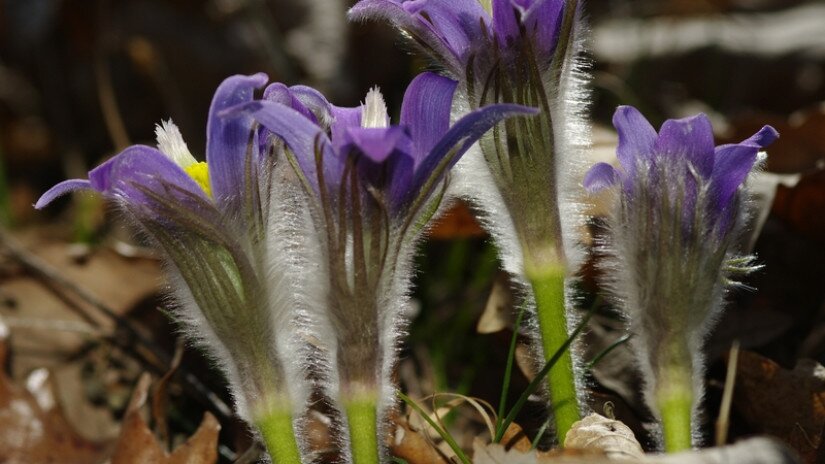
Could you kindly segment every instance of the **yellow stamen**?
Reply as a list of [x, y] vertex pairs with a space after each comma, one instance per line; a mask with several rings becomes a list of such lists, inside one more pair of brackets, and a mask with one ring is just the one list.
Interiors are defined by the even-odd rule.
[[208, 167], [206, 162], [197, 162], [184, 167], [184, 171], [200, 186], [209, 197], [212, 196], [208, 173]]

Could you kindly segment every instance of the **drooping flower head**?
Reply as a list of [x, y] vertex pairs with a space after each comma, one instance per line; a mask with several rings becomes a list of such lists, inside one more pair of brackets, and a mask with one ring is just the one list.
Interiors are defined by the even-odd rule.
[[456, 81], [425, 72], [413, 80], [406, 91], [398, 125], [391, 124], [383, 98], [377, 89], [370, 90], [361, 108], [342, 108], [331, 105], [314, 93], [311, 98], [306, 88], [271, 86], [264, 100], [247, 104], [238, 110], [248, 113], [289, 148], [288, 155], [303, 185], [313, 225], [307, 234], [316, 236], [325, 258], [314, 278], [328, 282], [324, 304], [320, 311], [329, 320], [334, 333], [319, 334], [318, 339], [327, 343], [333, 369], [329, 393], [344, 403], [366, 398], [379, 403], [378, 418], [383, 423], [385, 408], [393, 403], [392, 369], [410, 283], [410, 262], [414, 247], [424, 227], [437, 210], [449, 175], [449, 169], [483, 133], [506, 117], [535, 113], [531, 109], [515, 105], [495, 105], [476, 110], [450, 126], [450, 109]]
[[741, 143], [715, 146], [711, 124], [705, 115], [665, 121], [658, 133], [634, 107], [624, 106], [617, 109], [613, 121], [619, 135], [617, 153], [620, 169], [605, 163], [595, 164], [585, 177], [584, 186], [592, 192], [613, 187], [618, 193], [609, 219], [608, 260], [605, 271], [607, 282], [628, 314], [641, 367], [647, 379], [647, 396], [654, 411], [661, 411], [668, 395], [677, 383], [673, 379], [680, 376], [695, 383], [690, 397], [701, 397], [703, 377], [701, 343], [722, 310], [725, 288], [736, 284], [734, 275], [753, 269], [750, 258], [740, 255], [735, 245], [748, 212], [747, 192], [743, 184], [758, 160], [758, 153], [779, 136], [769, 125]]
[[157, 247], [166, 258], [173, 292], [178, 306], [177, 315], [191, 336], [197, 340], [220, 362], [230, 381], [240, 414], [248, 420], [255, 421], [268, 414], [271, 408], [303, 410], [309, 388], [296, 359], [295, 323], [298, 318], [287, 268], [289, 261], [284, 254], [285, 240], [268, 240], [267, 235], [279, 229], [281, 219], [274, 204], [271, 178], [274, 167], [271, 156], [262, 151], [254, 120], [247, 114], [225, 114], [226, 109], [252, 100], [254, 91], [266, 83], [267, 75], [257, 74], [252, 76], [234, 76], [225, 80], [217, 90], [209, 112], [205, 162], [198, 162], [190, 152], [178, 129], [171, 121], [163, 123], [156, 128], [158, 148], [140, 145], [132, 146], [91, 171], [88, 178], [64, 181], [46, 192], [34, 206], [43, 208], [59, 196], [78, 189], [94, 190], [115, 203]]

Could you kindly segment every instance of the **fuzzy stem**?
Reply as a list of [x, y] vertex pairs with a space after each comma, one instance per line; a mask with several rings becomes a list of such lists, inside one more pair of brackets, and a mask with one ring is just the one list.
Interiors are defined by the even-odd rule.
[[[568, 327], [565, 307], [564, 288], [565, 268], [561, 265], [555, 264], [538, 268], [534, 267], [527, 270], [526, 274], [535, 296], [537, 315], [545, 360], [549, 360], [563, 345], [568, 337]], [[551, 403], [554, 408], [556, 430], [559, 443], [563, 444], [567, 433], [573, 424], [580, 419], [571, 354], [569, 348], [562, 355], [547, 375]]]
[[656, 402], [661, 414], [664, 438], [665, 450], [670, 453], [691, 449], [691, 424], [693, 400], [691, 363], [686, 350], [671, 346], [670, 349], [664, 351], [665, 358], [659, 373], [655, 390]]
[[271, 409], [270, 411], [259, 416], [255, 423], [260, 432], [269, 453], [275, 464], [294, 464], [301, 463], [300, 452], [297, 443], [293, 427], [291, 410], [287, 408], [276, 408]]
[[343, 401], [349, 427], [353, 464], [379, 464], [379, 446], [377, 434], [377, 403], [375, 394], [364, 393], [351, 396]]

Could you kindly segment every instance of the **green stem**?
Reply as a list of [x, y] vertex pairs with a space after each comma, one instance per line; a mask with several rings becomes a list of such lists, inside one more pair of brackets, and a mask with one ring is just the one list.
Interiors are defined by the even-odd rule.
[[379, 446], [377, 436], [377, 407], [375, 395], [364, 394], [354, 396], [345, 400], [344, 405], [350, 433], [352, 455], [354, 464], [379, 464]]
[[256, 424], [261, 434], [267, 449], [275, 464], [301, 464], [300, 452], [296, 441], [293, 427], [291, 410], [287, 408], [273, 408], [273, 409], [257, 418]]
[[[544, 354], [546, 361], [559, 350], [568, 338], [567, 319], [565, 308], [564, 287], [565, 268], [560, 265], [550, 265], [542, 268], [528, 269], [527, 276], [535, 295], [537, 317], [541, 336]], [[573, 370], [572, 357], [568, 348], [562, 354], [557, 363], [552, 367], [547, 376], [551, 402], [554, 408], [556, 430], [559, 443], [563, 444], [567, 433], [575, 422], [580, 420], [580, 416]]]
[[691, 448], [691, 424], [693, 400], [692, 381], [692, 374], [689, 360], [682, 362], [675, 359], [665, 365], [660, 372], [655, 393], [657, 404], [661, 413], [665, 447], [668, 453], [683, 451]]

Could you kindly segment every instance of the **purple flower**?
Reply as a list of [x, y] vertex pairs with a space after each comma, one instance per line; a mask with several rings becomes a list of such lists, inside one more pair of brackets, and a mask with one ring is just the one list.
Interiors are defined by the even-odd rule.
[[[478, 71], [483, 82], [493, 67], [500, 62], [513, 66], [525, 47], [530, 48], [537, 65], [544, 70], [553, 57], [561, 29], [564, 5], [563, 0], [493, 0], [489, 11], [477, 0], [361, 0], [349, 11], [350, 19], [380, 18], [388, 20], [408, 34], [414, 41], [457, 77], [465, 77], [467, 71]], [[468, 69], [468, 65], [474, 62], [474, 66]]]
[[593, 166], [584, 179], [584, 186], [592, 193], [619, 183], [623, 186], [623, 196], [628, 203], [668, 200], [667, 208], [682, 209], [683, 228], [688, 233], [700, 219], [707, 227], [718, 229], [717, 233], [726, 233], [733, 224], [733, 216], [739, 213], [740, 207], [736, 194], [757, 160], [757, 153], [775, 140], [779, 135], [772, 127], [766, 126], [744, 142], [715, 147], [711, 123], [704, 114], [678, 120], [667, 120], [658, 133], [634, 107], [622, 106], [617, 109], [612, 120], [619, 134], [617, 153], [621, 171], [604, 162]]
[[410, 261], [423, 229], [438, 209], [452, 166], [482, 134], [508, 116], [536, 114], [533, 109], [515, 105], [492, 105], [472, 112], [450, 125], [450, 113], [456, 81], [426, 72], [415, 78], [406, 90], [398, 124], [391, 125], [381, 93], [373, 88], [360, 108], [339, 108], [303, 88], [269, 87], [264, 100], [248, 103], [232, 110], [250, 115], [269, 132], [266, 137], [279, 139], [287, 148], [287, 156], [303, 186], [302, 204], [308, 205], [309, 225], [305, 235], [316, 238], [321, 253], [311, 278], [324, 295], [316, 297], [317, 319], [329, 321], [315, 337], [324, 345], [332, 371], [327, 389], [331, 397], [342, 401], [347, 412], [350, 404], [377, 404], [379, 422], [383, 425], [386, 408], [393, 403], [392, 369], [395, 361], [395, 350], [402, 327], [411, 277]]
[[226, 114], [226, 109], [252, 101], [254, 92], [267, 82], [266, 74], [228, 77], [217, 89], [209, 112], [205, 162], [196, 161], [172, 121], [157, 126], [158, 148], [140, 145], [130, 147], [91, 171], [87, 179], [67, 180], [56, 185], [38, 200], [35, 208], [43, 208], [60, 196], [75, 190], [93, 190], [114, 202], [167, 259], [171, 289], [177, 302], [176, 315], [191, 337], [202, 344], [220, 364], [229, 379], [241, 416], [257, 424], [273, 414], [290, 415], [293, 408], [302, 412], [310, 388], [298, 360], [297, 309], [289, 268], [292, 260], [287, 257], [283, 237], [270, 238], [266, 235], [288, 227], [280, 221], [271, 182], [274, 166], [271, 157], [262, 151], [257, 127], [250, 114]]
[[646, 386], [646, 397], [652, 410], [662, 418], [666, 449], [675, 450], [691, 446], [690, 429], [697, 430], [695, 418], [703, 390], [703, 366], [702, 343], [723, 309], [726, 288], [740, 285], [735, 278], [757, 268], [750, 257], [739, 254], [735, 246], [748, 212], [747, 191], [743, 184], [759, 158], [759, 152], [779, 136], [769, 125], [741, 143], [715, 146], [711, 124], [705, 115], [665, 121], [658, 133], [634, 107], [624, 106], [617, 109], [613, 121], [619, 135], [617, 154], [619, 170], [606, 163], [597, 163], [586, 175], [583, 185], [592, 192], [612, 188], [617, 190], [611, 214], [607, 219], [609, 232], [604, 245], [603, 275], [618, 304], [628, 313], [630, 329], [635, 335], [631, 343], [637, 355]]

